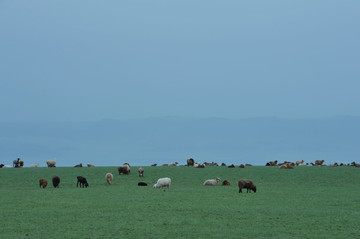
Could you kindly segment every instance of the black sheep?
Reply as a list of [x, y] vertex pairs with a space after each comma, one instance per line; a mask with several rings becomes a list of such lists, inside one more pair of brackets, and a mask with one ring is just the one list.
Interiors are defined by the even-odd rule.
[[147, 183], [143, 182], [139, 182], [138, 185], [139, 186], [147, 186]]
[[83, 186], [87, 187], [89, 186], [89, 185], [85, 177], [79, 176], [77, 176], [77, 188], [80, 182], [80, 187], [85, 187]]
[[60, 182], [60, 178], [58, 176], [54, 176], [52, 179], [53, 186], [56, 188], [57, 188]]

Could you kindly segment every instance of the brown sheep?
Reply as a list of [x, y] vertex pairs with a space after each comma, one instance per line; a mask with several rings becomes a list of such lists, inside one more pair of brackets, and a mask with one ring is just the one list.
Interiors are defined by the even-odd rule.
[[240, 163], [239, 168], [245, 168], [245, 167], [242, 163], [241, 165]]
[[247, 193], [252, 190], [256, 193], [256, 187], [252, 181], [247, 179], [242, 179], [238, 181], [239, 193], [242, 193], [242, 188], [247, 189]]
[[91, 164], [87, 164], [87, 167], [95, 167], [95, 165]]
[[193, 166], [195, 162], [193, 158], [189, 158], [188, 160], [187, 158], [187, 166]]
[[108, 184], [111, 185], [111, 184], [113, 180], [113, 175], [111, 173], [107, 173], [105, 176], [105, 178]]
[[22, 160], [19, 161], [20, 167], [23, 167], [24, 165], [24, 161]]
[[222, 163], [221, 166], [226, 166], [226, 164], [224, 163]]
[[227, 167], [229, 168], [235, 168], [235, 166], [236, 165], [232, 164]]
[[294, 169], [294, 165], [290, 164], [291, 163], [287, 163], [282, 165], [278, 168], [283, 169]]
[[250, 164], [246, 163], [245, 166], [252, 166], [254, 165]]
[[60, 182], [60, 178], [58, 176], [54, 176], [52, 179], [53, 186], [56, 188], [58, 187]]
[[139, 177], [143, 177], [144, 170], [141, 166], [138, 170], [139, 173]]
[[230, 186], [230, 182], [228, 180], [224, 180], [222, 183], [222, 186]]
[[75, 167], [82, 167], [82, 163], [79, 164], [74, 166]]
[[42, 188], [46, 188], [46, 187], [48, 184], [47, 180], [42, 178], [42, 179], [39, 180], [40, 189], [42, 186]]
[[315, 162], [315, 166], [321, 166], [324, 162], [324, 160], [316, 160]]
[[130, 174], [130, 170], [128, 166], [123, 166], [121, 167], [122, 166], [118, 167], [119, 176], [121, 173], [122, 173], [126, 175], [129, 175]]
[[156, 167], [158, 165], [156, 163], [151, 165], [152, 167]]

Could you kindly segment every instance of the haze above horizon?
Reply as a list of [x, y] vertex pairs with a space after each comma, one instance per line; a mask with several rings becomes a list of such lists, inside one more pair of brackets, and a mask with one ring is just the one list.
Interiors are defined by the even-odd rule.
[[255, 117], [313, 118], [346, 115], [360, 116], [360, 95], [357, 91], [360, 87], [360, 28], [359, 1], [270, 1], [170, 1], [108, 1], [104, 2], [92, 1], [0, 1], [0, 102], [1, 122], [31, 121], [97, 121], [103, 119], [130, 119], [172, 116], [190, 118], [202, 118], [217, 117], [233, 119]]

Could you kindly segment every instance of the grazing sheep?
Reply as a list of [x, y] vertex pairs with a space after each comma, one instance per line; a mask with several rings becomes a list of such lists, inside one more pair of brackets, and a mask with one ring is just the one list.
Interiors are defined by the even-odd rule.
[[105, 176], [105, 178], [108, 184], [111, 185], [113, 180], [113, 175], [111, 173], [107, 173]]
[[298, 166], [304, 164], [304, 160], [300, 160], [296, 161], [296, 166]]
[[129, 166], [125, 165], [127, 166], [122, 166], [118, 167], [119, 176], [121, 173], [123, 174], [128, 175], [130, 174], [130, 170]]
[[138, 170], [139, 173], [139, 177], [143, 177], [144, 170], [141, 166]]
[[162, 188], [167, 187], [169, 190], [171, 183], [171, 179], [167, 177], [166, 178], [162, 178], [158, 179], [157, 183], [153, 185], [154, 190], [155, 189], [158, 188]]
[[222, 186], [230, 186], [230, 182], [228, 180], [224, 180], [222, 183]]
[[156, 167], [158, 165], [156, 163], [151, 165], [152, 167]]
[[46, 188], [46, 187], [48, 184], [47, 180], [42, 178], [42, 179], [39, 180], [40, 189], [42, 186], [42, 188]]
[[250, 164], [246, 163], [245, 166], [252, 166], [254, 165]]
[[53, 176], [52, 181], [54, 187], [57, 188], [58, 187], [60, 182], [60, 178], [57, 176]]
[[168, 166], [177, 166], [178, 162], [176, 162], [174, 163], [168, 164]]
[[0, 168], [3, 168], [5, 165], [4, 164], [0, 164]]
[[255, 192], [256, 192], [256, 187], [252, 181], [247, 179], [242, 179], [238, 181], [239, 193], [242, 193], [242, 188], [247, 189], [247, 193], [252, 190]]
[[91, 164], [87, 164], [87, 167], [95, 167], [95, 165]]
[[39, 165], [39, 163], [35, 163], [37, 164], [33, 164], [28, 167], [38, 167]]
[[19, 162], [20, 165], [18, 166], [23, 167], [24, 166], [24, 162], [25, 161], [21, 160]]
[[56, 159], [52, 160], [47, 160], [46, 163], [48, 167], [57, 167], [55, 166], [56, 164]]
[[215, 178], [217, 179], [210, 179], [206, 180], [203, 184], [205, 186], [216, 186], [220, 180], [220, 178]]
[[240, 163], [239, 168], [245, 168], [245, 167], [242, 163], [241, 165]]
[[232, 164], [227, 167], [229, 168], [235, 168], [235, 166], [236, 165]]
[[285, 164], [282, 165], [278, 167], [281, 169], [294, 169], [294, 165], [293, 165], [289, 163]]
[[324, 160], [316, 160], [315, 163], [314, 167], [315, 166], [322, 166], [324, 162]]
[[85, 188], [83, 187], [88, 187], [89, 185], [85, 177], [79, 176], [77, 176], [77, 188], [80, 183], [80, 189], [81, 187]]
[[144, 182], [140, 182], [139, 181], [138, 186], [147, 186], [148, 184]]
[[13, 167], [16, 168], [20, 167], [20, 158], [17, 158], [17, 160], [14, 160], [13, 163]]
[[221, 166], [226, 166], [226, 164], [224, 163], [222, 163]]
[[79, 164], [74, 166], [75, 167], [82, 167], [82, 163]]
[[194, 166], [195, 161], [194, 160], [193, 158], [189, 158], [188, 160], [187, 158], [187, 166]]
[[267, 163], [266, 162], [266, 166], [277, 166], [277, 162], [278, 162], [276, 159], [275, 161], [271, 161]]

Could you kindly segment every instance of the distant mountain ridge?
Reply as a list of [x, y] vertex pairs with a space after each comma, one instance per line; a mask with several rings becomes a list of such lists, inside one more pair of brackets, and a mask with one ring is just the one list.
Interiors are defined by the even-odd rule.
[[255, 165], [263, 165], [269, 160], [288, 161], [294, 161], [303, 159], [307, 162], [312, 162], [318, 159], [324, 159], [326, 163], [360, 161], [360, 117], [343, 116], [320, 119], [286, 119], [271, 117], [236, 119], [211, 118], [201, 119], [156, 118], [132, 120], [114, 120], [110, 119], [92, 122], [6, 123], [0, 123], [0, 163], [9, 164], [18, 157], [22, 158], [26, 163], [25, 167], [33, 163], [39, 163], [44, 166], [47, 159], [57, 158], [58, 166], [72, 166], [81, 162], [105, 166], [115, 166], [127, 162], [133, 165], [149, 165], [153, 163], [169, 163], [177, 161], [181, 164], [185, 164], [187, 158], [192, 157], [197, 161], [220, 162], [239, 164], [244, 163], [251, 163]]

